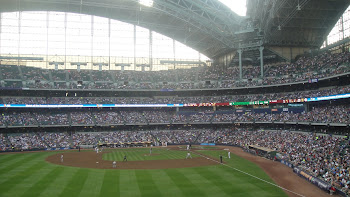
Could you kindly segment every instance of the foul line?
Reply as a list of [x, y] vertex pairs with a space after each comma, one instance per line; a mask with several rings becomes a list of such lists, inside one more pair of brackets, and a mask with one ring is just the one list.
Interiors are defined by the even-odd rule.
[[248, 173], [233, 167], [223, 163], [220, 163], [220, 162], [208, 157], [197, 152], [191, 151], [193, 153], [201, 156], [217, 163], [225, 166], [242, 173], [247, 175], [264, 182], [279, 188], [283, 190], [287, 191], [301, 197], [305, 197], [305, 196], [295, 192], [287, 189], [278, 185], [265, 180]]

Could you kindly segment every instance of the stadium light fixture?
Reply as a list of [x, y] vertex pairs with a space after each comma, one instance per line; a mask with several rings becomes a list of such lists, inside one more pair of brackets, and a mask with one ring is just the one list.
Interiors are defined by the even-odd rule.
[[301, 6], [300, 5], [299, 0], [298, 1], [298, 5], [295, 7], [297, 7], [297, 11], [300, 11], [301, 10]]
[[297, 10], [300, 11], [301, 9], [301, 7], [298, 3], [297, 8]]
[[139, 2], [140, 4], [148, 7], [152, 7], [153, 5], [153, 0], [139, 0]]

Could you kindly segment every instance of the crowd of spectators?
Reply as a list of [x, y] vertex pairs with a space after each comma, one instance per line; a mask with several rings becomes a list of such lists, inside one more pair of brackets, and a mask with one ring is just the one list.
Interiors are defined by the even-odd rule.
[[70, 140], [71, 142], [69, 134], [66, 132], [39, 132], [37, 133], [36, 133], [46, 145], [45, 149], [46, 148], [50, 147], [51, 148], [69, 148], [71, 143], [70, 144]]
[[150, 123], [168, 123], [170, 122], [168, 117], [169, 113], [165, 111], [143, 111], [144, 116], [147, 122]]
[[11, 147], [8, 147], [8, 148], [24, 150], [39, 148], [39, 149], [46, 148], [47, 148], [47, 145], [43, 142], [39, 136], [34, 133], [13, 133], [7, 135]]
[[66, 113], [53, 113], [49, 112], [43, 113], [36, 113], [36, 112], [31, 115], [33, 116], [29, 116], [26, 118], [34, 117], [37, 121], [39, 125], [69, 125], [69, 121], [68, 114]]
[[124, 122], [123, 118], [119, 115], [119, 113], [111, 111], [112, 112], [102, 111], [100, 112], [98, 112], [94, 113], [95, 121], [96, 119], [96, 124], [101, 125], [118, 124], [123, 124]]
[[89, 110], [54, 111], [32, 112], [19, 112], [13, 111], [3, 112], [0, 118], [0, 126], [27, 126], [50, 125], [102, 125], [125, 124], [146, 124], [153, 123], [157, 124], [166, 123], [201, 123], [240, 122], [297, 122], [320, 123], [328, 124], [333, 123], [346, 124], [350, 124], [350, 107], [347, 103], [340, 105], [313, 105], [309, 111], [305, 111], [304, 108], [299, 109], [299, 112], [288, 111], [286, 107], [282, 112], [275, 112], [279, 108], [263, 110], [252, 110], [244, 111], [244, 109], [237, 109], [233, 107], [227, 107], [222, 110], [214, 111], [212, 107], [201, 111], [195, 111], [195, 109], [189, 108], [182, 110], [178, 112], [174, 109], [167, 109], [141, 110], [131, 108], [127, 110], [112, 109], [108, 110], [91, 109]]
[[71, 115], [71, 119], [72, 125], [92, 125], [94, 124], [94, 120], [92, 114], [88, 111], [86, 112], [74, 112], [70, 113]]
[[137, 111], [120, 111], [120, 113], [124, 119], [126, 123], [130, 124], [139, 123], [146, 123], [146, 120], [144, 116], [144, 113]]
[[72, 143], [73, 147], [76, 147], [80, 145], [95, 145], [99, 143], [113, 143], [119, 146], [123, 145], [123, 143], [132, 142], [153, 142], [155, 141], [153, 137], [149, 131], [119, 131], [117, 132], [81, 132], [73, 133], [72, 136]]
[[11, 148], [10, 143], [8, 139], [7, 134], [0, 133], [0, 151], [5, 151]]
[[[264, 79], [261, 80], [260, 67], [250, 65], [243, 67], [243, 79], [239, 80], [239, 71], [238, 67], [234, 67], [226, 69], [218, 66], [202, 67], [197, 67], [189, 69], [179, 69], [163, 71], [134, 71], [128, 70], [124, 71], [114, 70], [107, 71], [85, 70], [43, 70], [41, 73], [38, 68], [25, 68], [20, 73], [21, 67], [3, 65], [0, 70], [2, 79], [23, 79], [27, 81], [28, 87], [35, 88], [72, 89], [170, 89], [183, 89], [206, 88], [229, 88], [268, 85], [272, 85], [305, 81], [312, 79], [319, 79], [349, 72], [350, 70], [350, 52], [336, 53], [332, 54], [328, 52], [325, 52], [316, 56], [308, 57], [301, 57], [294, 63], [283, 63], [264, 66]], [[22, 87], [22, 83], [9, 83], [12, 81], [7, 81], [5, 85], [13, 87]], [[78, 85], [76, 81], [83, 81], [83, 84]], [[107, 82], [102, 84], [97, 82]], [[41, 81], [33, 83], [37, 80]], [[203, 83], [209, 81], [211, 83]]]
[[30, 112], [8, 112], [4, 117], [4, 121], [6, 121], [8, 126], [28, 126], [37, 125], [37, 121], [30, 115]]
[[199, 113], [201, 114], [194, 114], [188, 115], [187, 120], [188, 122], [193, 123], [197, 123], [201, 122], [202, 123], [207, 122], [211, 122], [212, 118], [212, 114], [213, 116], [212, 112], [211, 114]]

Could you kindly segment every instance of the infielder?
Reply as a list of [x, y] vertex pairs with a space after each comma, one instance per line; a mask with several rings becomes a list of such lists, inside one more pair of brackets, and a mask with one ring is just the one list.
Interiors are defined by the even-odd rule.
[[117, 165], [116, 161], [113, 161], [112, 165], [114, 169], [115, 167], [116, 169], [116, 163]]
[[64, 157], [62, 153], [61, 155], [61, 163], [63, 163], [63, 157]]
[[230, 150], [228, 153], [228, 157], [230, 160]]
[[153, 145], [151, 145], [150, 152], [150, 156], [152, 153], [152, 149]]
[[187, 145], [187, 149], [189, 152], [190, 145]]
[[127, 156], [125, 154], [123, 161], [127, 161]]
[[192, 157], [190, 153], [191, 152], [188, 152], [186, 158], [186, 159], [191, 158], [192, 160]]

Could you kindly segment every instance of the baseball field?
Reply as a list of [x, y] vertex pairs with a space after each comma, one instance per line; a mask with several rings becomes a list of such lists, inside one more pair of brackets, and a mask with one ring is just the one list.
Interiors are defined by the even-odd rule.
[[[288, 196], [283, 190], [271, 184], [272, 180], [263, 170], [253, 163], [231, 153], [231, 159], [227, 158], [227, 151], [206, 149], [191, 151], [192, 159], [186, 159], [187, 151], [165, 148], [153, 148], [151, 154], [149, 148], [129, 149], [109, 149], [97, 154], [93, 151], [37, 152], [6, 154], [0, 154], [0, 197], [23, 197], [27, 196], [34, 197], [62, 197], [75, 196], [85, 197], [92, 196], [96, 197], [117, 196], [177, 196], [246, 196]], [[113, 169], [112, 164], [113, 160], [117, 161], [117, 167]], [[220, 164], [219, 155], [223, 156], [223, 164]], [[59, 158], [64, 155], [63, 163]], [[125, 154], [128, 161], [123, 161]]]

